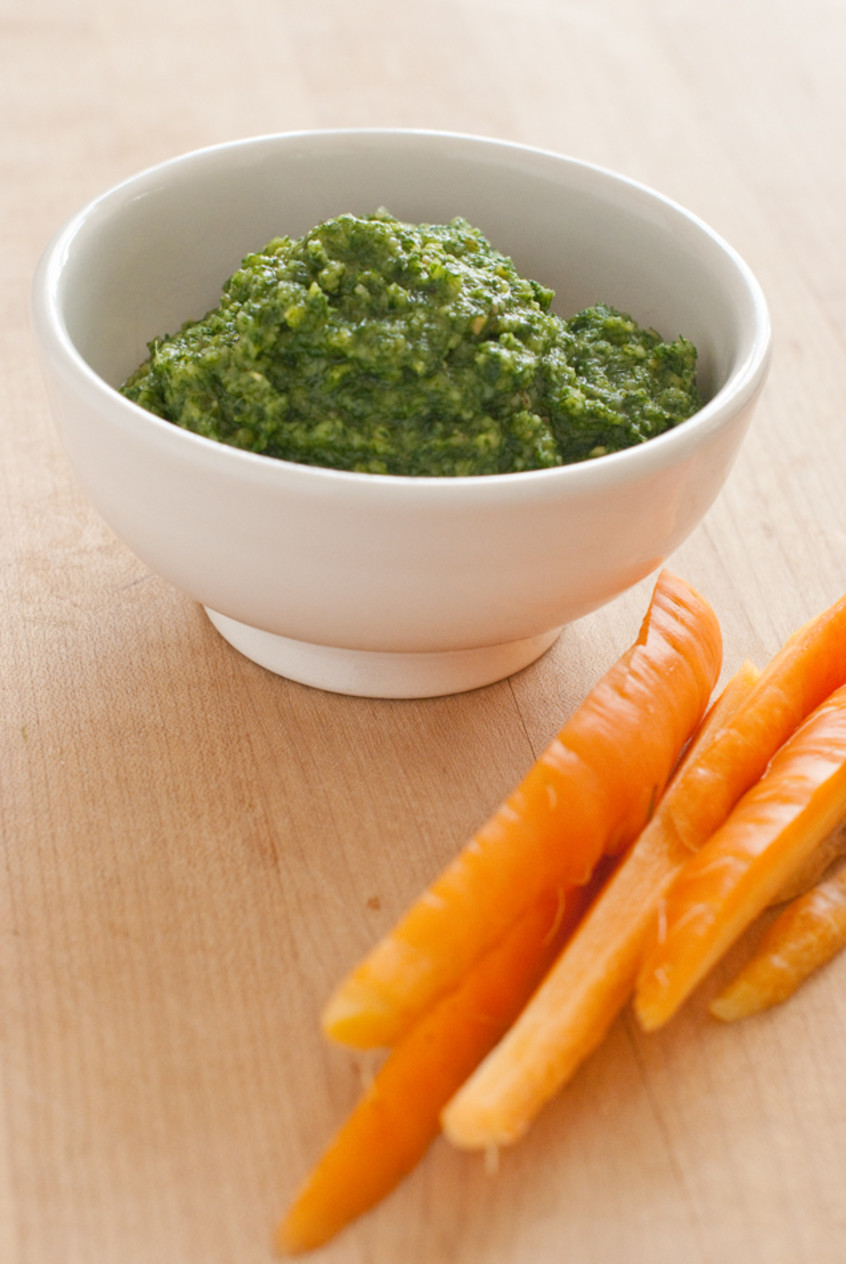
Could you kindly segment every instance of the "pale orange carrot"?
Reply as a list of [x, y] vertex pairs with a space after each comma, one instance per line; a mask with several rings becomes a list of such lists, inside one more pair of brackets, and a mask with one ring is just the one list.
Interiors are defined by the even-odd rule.
[[681, 750], [703, 715], [720, 668], [721, 642], [718, 621], [707, 603], [683, 581], [664, 570], [659, 576], [636, 642], [597, 684], [516, 789], [399, 922], [339, 986], [324, 1010], [323, 1027], [328, 1036], [361, 1047], [393, 1044], [433, 1001], [453, 988], [471, 966], [543, 892], [586, 882], [601, 855], [624, 849], [644, 826], [668, 780]]
[[681, 770], [700, 768], [710, 746], [742, 705], [761, 673], [748, 661], [732, 677], [708, 713], [656, 813], [601, 892], [541, 986], [513, 1028], [446, 1107], [441, 1118], [447, 1139], [465, 1148], [512, 1143], [523, 1133], [539, 1110], [551, 1098], [602, 1040], [632, 993], [642, 949], [651, 928], [660, 894], [691, 853], [665, 825], [671, 817]]
[[593, 883], [570, 892], [563, 900], [549, 892], [521, 917], [502, 942], [483, 956], [459, 987], [437, 1004], [395, 1046], [301, 1188], [277, 1231], [276, 1246], [282, 1253], [295, 1254], [321, 1245], [391, 1192], [420, 1159], [439, 1132], [439, 1110], [515, 1018], [582, 913], [595, 887]]
[[807, 861], [802, 864], [777, 894], [772, 903], [781, 904], [797, 899], [823, 879], [833, 867], [836, 860], [846, 854], [846, 822], [843, 822], [824, 840]]
[[735, 1021], [761, 1012], [790, 998], [808, 978], [846, 948], [846, 866], [837, 873], [789, 903], [769, 926], [752, 956], [734, 979], [709, 1005], [709, 1013], [725, 1022]]
[[680, 870], [663, 898], [657, 928], [638, 975], [634, 1007], [643, 1029], [653, 1031], [670, 1019], [708, 972], [772, 899], [789, 876], [846, 815], [846, 687], [841, 687], [821, 704], [774, 755], [764, 775], [742, 798], [723, 825]]

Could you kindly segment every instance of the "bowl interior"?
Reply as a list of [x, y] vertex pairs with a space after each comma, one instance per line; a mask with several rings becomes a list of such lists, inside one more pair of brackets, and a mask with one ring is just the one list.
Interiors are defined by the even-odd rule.
[[566, 316], [595, 301], [609, 302], [670, 338], [684, 333], [700, 352], [700, 384], [706, 399], [712, 397], [750, 356], [755, 331], [754, 306], [741, 265], [708, 228], [652, 192], [602, 170], [542, 152], [481, 139], [425, 133], [328, 133], [259, 138], [198, 152], [142, 174], [109, 193], [83, 213], [67, 240], [57, 297], [71, 342], [95, 372], [115, 387], [145, 358], [147, 341], [202, 315], [218, 301], [221, 285], [246, 254], [276, 235], [300, 235], [319, 221], [346, 211], [367, 214], [382, 204], [400, 219], [441, 222], [460, 214], [482, 229], [497, 248], [512, 256], [521, 272], [556, 290], [555, 310]]

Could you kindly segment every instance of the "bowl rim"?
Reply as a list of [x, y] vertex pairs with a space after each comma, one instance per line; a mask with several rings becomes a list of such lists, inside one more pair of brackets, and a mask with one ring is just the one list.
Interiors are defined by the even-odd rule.
[[[697, 438], [721, 427], [729, 415], [751, 403], [764, 383], [772, 353], [772, 330], [768, 306], [760, 283], [740, 253], [701, 217], [654, 187], [606, 166], [543, 147], [467, 132], [425, 128], [351, 127], [266, 132], [195, 148], [142, 168], [87, 200], [56, 229], [42, 252], [33, 277], [30, 298], [31, 321], [44, 350], [64, 368], [63, 376], [76, 375], [120, 413], [126, 424], [136, 428], [140, 422], [167, 437], [169, 444], [184, 445], [185, 458], [205, 464], [227, 463], [233, 472], [239, 468], [252, 479], [315, 481], [315, 485], [353, 492], [356, 488], [430, 497], [464, 494], [478, 497], [559, 494], [566, 488], [585, 495], [671, 463]], [[627, 189], [641, 199], [661, 205], [711, 241], [729, 261], [746, 294], [752, 314], [748, 351], [713, 397], [679, 425], [643, 443], [586, 461], [537, 470], [466, 476], [416, 476], [369, 473], [302, 464], [241, 449], [187, 430], [131, 402], [94, 370], [76, 346], [68, 330], [61, 300], [61, 277], [75, 238], [98, 216], [148, 182], [195, 161], [212, 160], [254, 147], [317, 142], [416, 140], [488, 147], [493, 151], [551, 161]]]

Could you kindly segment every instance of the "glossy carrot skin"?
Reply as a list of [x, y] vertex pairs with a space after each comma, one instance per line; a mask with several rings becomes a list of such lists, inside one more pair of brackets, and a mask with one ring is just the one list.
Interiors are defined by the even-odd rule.
[[761, 1012], [790, 998], [807, 979], [846, 948], [846, 866], [834, 877], [820, 883], [787, 905], [767, 930], [753, 955], [736, 977], [710, 1004], [709, 1013], [723, 1021], [735, 1021]]
[[760, 675], [748, 661], [736, 672], [710, 710], [657, 811], [628, 854], [624, 856], [541, 985], [509, 1032], [441, 1113], [446, 1138], [463, 1149], [514, 1143], [525, 1131], [545, 1103], [551, 1099], [602, 1040], [633, 992], [637, 970], [661, 893], [691, 854], [668, 824], [672, 819], [681, 769], [701, 767], [711, 744], [743, 703]]
[[551, 893], [544, 896], [520, 919], [501, 943], [483, 957], [457, 990], [433, 1007], [391, 1051], [369, 1088], [336, 1135], [302, 1187], [277, 1232], [276, 1246], [284, 1254], [294, 1254], [320, 1246], [387, 1195], [418, 1162], [439, 1132], [439, 1110], [515, 1018], [582, 913], [593, 890], [592, 886], [573, 891], [563, 901]]
[[665, 896], [655, 938], [639, 972], [635, 998], [635, 1011], [644, 1029], [653, 1030], [667, 1022], [721, 956], [760, 913], [794, 871], [805, 860], [846, 814], [846, 687], [841, 687], [823, 702], [776, 753], [762, 778], [745, 794], [719, 831], [679, 871]]
[[702, 716], [721, 667], [721, 638], [716, 616], [704, 600], [685, 583], [665, 570], [659, 577], [636, 642], [594, 688], [520, 784], [392, 930], [339, 986], [323, 1013], [325, 1034], [358, 1047], [394, 1044], [424, 1010], [452, 988], [477, 959], [543, 892], [586, 882], [600, 857], [627, 847], [647, 821], [668, 780], [682, 748]]

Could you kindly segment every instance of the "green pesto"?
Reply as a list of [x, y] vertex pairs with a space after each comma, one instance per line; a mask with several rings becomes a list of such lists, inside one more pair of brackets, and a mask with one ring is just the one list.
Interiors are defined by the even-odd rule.
[[552, 290], [518, 275], [513, 263], [462, 218], [445, 225], [410, 225], [380, 211], [366, 218], [345, 214], [325, 222], [298, 239], [278, 238], [245, 260], [224, 287], [220, 305], [202, 318], [148, 344], [150, 355], [121, 388], [125, 395], [159, 416], [214, 440], [289, 461], [373, 473], [424, 476], [484, 475], [545, 468], [581, 461], [640, 443], [676, 425], [698, 408], [695, 347], [682, 337], [671, 343], [608, 306], [597, 304], [565, 321], [551, 312]]

